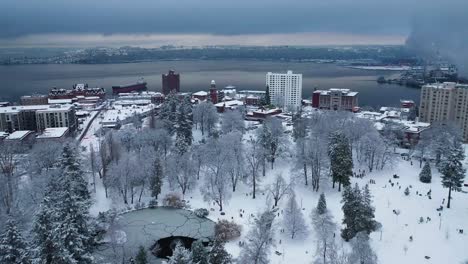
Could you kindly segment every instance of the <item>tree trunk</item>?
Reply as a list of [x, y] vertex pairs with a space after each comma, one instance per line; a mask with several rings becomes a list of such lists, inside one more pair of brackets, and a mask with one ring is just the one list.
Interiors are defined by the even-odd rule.
[[256, 177], [254, 172], [253, 177], [253, 199], [257, 198], [256, 197]]
[[341, 192], [341, 181], [339, 181], [338, 186], [338, 191]]
[[308, 184], [307, 169], [307, 166], [304, 162], [303, 167], [304, 175], [305, 183], [306, 187]]
[[449, 190], [448, 199], [447, 208], [450, 208], [451, 198], [451, 194], [452, 188], [450, 185]]

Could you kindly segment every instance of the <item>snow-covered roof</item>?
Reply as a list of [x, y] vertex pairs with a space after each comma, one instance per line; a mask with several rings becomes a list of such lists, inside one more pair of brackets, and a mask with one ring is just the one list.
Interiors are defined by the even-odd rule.
[[32, 131], [26, 130], [22, 130], [20, 131], [16, 131], [12, 133], [7, 137], [6, 136], [6, 140], [21, 140], [25, 138], [28, 135], [32, 133]]
[[74, 106], [70, 105], [25, 105], [23, 106], [13, 106], [1, 107], [0, 109], [0, 113], [17, 113], [21, 111], [38, 111], [65, 110], [69, 111], [68, 110], [72, 107]]
[[342, 96], [355, 96], [359, 93], [357, 92], [350, 91], [350, 89], [336, 88], [331, 88], [328, 90], [317, 90], [313, 92], [316, 93], [320, 93], [320, 95], [330, 95], [331, 92], [340, 92]]
[[194, 96], [206, 96], [209, 94], [207, 92], [203, 91], [199, 91], [192, 94]]
[[0, 138], [4, 138], [8, 136], [8, 133], [3, 131], [0, 131]]
[[215, 104], [216, 107], [223, 107], [223, 106], [227, 107], [240, 106], [244, 105], [244, 102], [242, 101], [236, 100], [232, 100], [230, 101], [226, 101]]
[[48, 99], [48, 103], [51, 104], [70, 104], [72, 103], [72, 99]]
[[46, 128], [41, 135], [39, 135], [35, 138], [40, 139], [47, 139], [60, 138], [64, 136], [68, 133], [69, 129], [66, 127], [59, 127], [55, 128]]

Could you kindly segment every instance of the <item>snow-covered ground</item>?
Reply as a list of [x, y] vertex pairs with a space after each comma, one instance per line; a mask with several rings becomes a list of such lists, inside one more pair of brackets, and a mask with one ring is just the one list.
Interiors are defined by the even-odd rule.
[[[447, 196], [448, 190], [442, 187], [439, 173], [433, 168], [432, 184], [421, 183], [418, 178], [420, 170], [418, 161], [410, 162], [399, 157], [393, 168], [369, 173], [362, 179], [352, 178], [352, 184], [357, 183], [362, 186], [372, 179], [376, 184], [370, 184], [376, 218], [383, 226], [382, 230], [371, 234], [372, 245], [377, 254], [381, 264], [407, 263], [417, 264], [422, 263], [449, 263], [457, 264], [468, 259], [467, 247], [468, 243], [468, 193], [453, 193], [452, 208], [442, 210], [440, 218], [437, 210]], [[282, 227], [282, 210], [276, 220], [276, 241], [270, 255], [270, 260], [272, 264], [287, 263], [311, 263], [315, 256], [316, 245], [315, 236], [310, 223], [310, 212], [316, 205], [320, 193], [313, 192], [311, 186], [305, 186], [297, 180], [300, 176], [293, 166], [294, 162], [289, 155], [285, 155], [276, 162], [274, 170], [268, 169], [265, 177], [261, 177], [260, 190], [256, 199], [251, 198], [251, 187], [241, 184], [225, 206], [225, 215], [221, 216], [217, 206], [204, 202], [199, 190], [202, 182], [188, 192], [184, 197], [189, 203], [192, 209], [201, 208], [213, 209], [208, 217], [213, 220], [224, 219], [233, 220], [243, 226], [243, 231], [240, 239], [230, 242], [226, 246], [229, 252], [236, 258], [241, 250], [237, 242], [244, 239], [253, 221], [253, 216], [272, 205], [263, 189], [271, 182], [277, 174], [281, 174], [286, 180], [294, 183], [298, 203], [302, 206], [304, 215], [309, 225], [309, 236], [304, 240], [292, 240], [278, 230]], [[328, 206], [337, 223], [341, 224], [343, 214], [341, 208], [341, 193], [331, 187], [328, 179], [321, 182], [321, 191], [325, 192]], [[123, 208], [120, 198], [105, 198], [102, 182], [98, 179], [97, 192], [94, 196], [95, 203], [91, 209], [93, 215], [111, 208]], [[83, 146], [96, 145], [97, 139], [94, 133], [99, 128], [98, 117], [82, 141]], [[340, 230], [336, 230], [336, 242], [347, 248], [347, 243], [341, 242]], [[195, 142], [202, 138], [200, 131], [194, 129]], [[170, 191], [166, 183], [160, 198]], [[403, 190], [410, 186], [410, 195], [406, 197]], [[280, 209], [282, 209], [287, 199], [283, 198], [280, 202]], [[430, 189], [432, 191], [431, 200], [426, 194]], [[393, 174], [399, 175], [399, 179], [392, 179]], [[424, 219], [424, 223], [419, 223], [420, 216]], [[459, 233], [458, 229], [464, 229], [464, 234]], [[240, 210], [246, 211], [241, 218]], [[392, 188], [389, 179], [395, 184]], [[276, 250], [282, 255], [276, 255]], [[395, 215], [394, 210], [400, 213]], [[425, 255], [431, 258], [426, 260]], [[468, 191], [465, 186], [463, 191]], [[255, 133], [252, 129], [249, 133]], [[248, 138], [248, 134], [243, 138]]]

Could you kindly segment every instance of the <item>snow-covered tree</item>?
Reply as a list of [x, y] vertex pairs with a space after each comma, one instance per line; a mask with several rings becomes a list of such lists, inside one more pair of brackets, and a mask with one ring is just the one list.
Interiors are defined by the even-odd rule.
[[273, 183], [268, 186], [268, 191], [274, 201], [274, 207], [278, 206], [278, 203], [284, 195], [288, 194], [290, 190], [290, 185], [286, 183], [286, 182], [283, 177], [279, 174], [278, 174], [275, 179]]
[[[176, 138], [175, 143], [176, 150], [180, 155], [186, 153], [191, 145], [193, 140], [192, 129], [191, 108], [185, 107], [184, 108], [185, 104], [182, 104], [179, 108], [177, 112], [176, 119], [176, 128], [175, 130], [176, 134]], [[190, 112], [187, 111], [190, 110]]]
[[177, 109], [179, 104], [179, 101], [175, 93], [171, 91], [166, 97], [164, 102], [161, 107], [159, 111], [159, 118], [162, 122], [163, 126], [163, 128], [169, 132], [169, 134], [173, 135], [175, 131], [175, 125]]
[[312, 224], [314, 228], [316, 234], [317, 240], [317, 256], [313, 264], [321, 264], [332, 263], [336, 257], [336, 247], [334, 239], [334, 233], [336, 229], [336, 225], [333, 220], [333, 217], [326, 207], [325, 195], [322, 193], [320, 196], [317, 207], [313, 210], [311, 214]]
[[207, 142], [205, 150], [207, 157], [207, 164], [206, 162], [207, 171], [205, 177], [205, 184], [201, 188], [205, 201], [214, 202], [219, 206], [221, 212], [223, 209], [223, 204], [230, 199], [231, 195], [229, 188], [229, 182], [228, 165], [231, 161], [231, 150], [225, 147], [222, 141], [222, 137], [218, 139], [213, 138]]
[[297, 202], [295, 193], [291, 192], [289, 199], [284, 210], [283, 225], [285, 231], [292, 239], [296, 238], [302, 239], [308, 235], [308, 231], [306, 223], [303, 216], [302, 209]]
[[338, 191], [341, 191], [341, 185], [348, 186], [350, 183], [350, 178], [352, 175], [353, 163], [353, 159], [352, 154], [348, 140], [344, 134], [338, 131], [331, 134], [330, 138], [329, 149], [329, 153], [331, 165], [331, 174], [333, 181], [333, 187], [337, 181], [338, 183]]
[[343, 223], [345, 227], [342, 231], [342, 236], [347, 242], [358, 233], [363, 231], [369, 234], [376, 230], [378, 224], [374, 219], [374, 213], [375, 209], [372, 205], [371, 195], [367, 184], [362, 191], [361, 191], [357, 183], [353, 189], [347, 185], [343, 192], [342, 201], [343, 204], [342, 209], [344, 214]]
[[369, 235], [365, 232], [360, 232], [356, 234], [356, 236], [351, 242], [351, 246], [352, 250], [348, 260], [350, 264], [378, 264], [378, 259], [369, 242]]
[[239, 131], [235, 131], [230, 133], [226, 134], [221, 137], [221, 141], [225, 148], [227, 149], [228, 153], [227, 172], [231, 181], [232, 191], [235, 193], [238, 182], [244, 177], [245, 173], [245, 169], [246, 163], [244, 157], [244, 146], [242, 143], [242, 135]]
[[193, 263], [200, 264], [208, 264], [208, 252], [203, 244], [200, 240], [197, 240], [193, 242], [191, 247], [192, 257]]
[[431, 167], [430, 166], [429, 162], [426, 162], [421, 172], [420, 173], [419, 178], [421, 182], [426, 183], [430, 183], [432, 179]]
[[192, 258], [192, 254], [189, 250], [185, 249], [179, 242], [175, 248], [172, 255], [169, 259], [168, 264], [193, 264]]
[[161, 160], [157, 155], [153, 162], [151, 174], [149, 181], [149, 186], [153, 199], [157, 200], [158, 196], [161, 192], [161, 188], [163, 184], [164, 173], [163, 170], [163, 165]]
[[267, 210], [260, 215], [260, 217], [255, 219], [254, 225], [249, 232], [247, 236], [248, 241], [242, 248], [239, 256], [238, 263], [265, 264], [269, 263], [269, 254], [271, 247], [273, 244], [274, 234], [272, 228], [273, 222], [275, 218], [277, 210]]
[[460, 141], [456, 140], [452, 143], [451, 143], [447, 153], [445, 153], [446, 159], [441, 163], [442, 183], [444, 187], [449, 189], [448, 197], [447, 208], [450, 208], [451, 202], [451, 194], [452, 190], [456, 191], [460, 191], [462, 186], [466, 171], [463, 167], [462, 161], [464, 160], [465, 156], [463, 147]]
[[293, 128], [293, 137], [296, 141], [299, 139], [303, 139], [305, 138], [307, 134], [308, 122], [307, 118], [302, 117], [302, 113], [303, 112], [299, 111], [292, 116]]
[[245, 157], [248, 169], [250, 173], [249, 182], [252, 186], [252, 198], [255, 199], [256, 197], [257, 185], [259, 181], [259, 173], [260, 167], [264, 160], [265, 155], [264, 154], [264, 150], [261, 145], [259, 139], [251, 137], [247, 142], [247, 145]]
[[188, 189], [194, 186], [196, 182], [196, 165], [191, 158], [191, 153], [186, 153], [182, 155], [174, 154], [168, 158], [167, 165], [167, 171], [166, 175], [168, 175], [168, 179], [171, 186], [179, 187], [183, 195], [185, 195]]
[[19, 184], [19, 177], [17, 171], [17, 162], [18, 158], [21, 154], [20, 145], [13, 143], [5, 142], [0, 145], [0, 198], [2, 208], [4, 212], [9, 215], [14, 207], [18, 192]]
[[225, 245], [223, 241], [219, 239], [215, 239], [215, 240], [211, 249], [208, 256], [208, 263], [211, 264], [231, 264], [232, 262], [232, 257], [225, 249], [224, 245]]
[[90, 197], [87, 190], [87, 186], [82, 174], [80, 162], [71, 146], [67, 145], [64, 149], [61, 162], [63, 169], [63, 173], [52, 177], [47, 188], [45, 197], [35, 217], [33, 225], [33, 248], [35, 253], [34, 260], [40, 263], [92, 263], [93, 259], [91, 255], [91, 246], [93, 242], [88, 225], [88, 216], [90, 204]]
[[231, 111], [227, 111], [223, 114], [221, 126], [221, 131], [225, 134], [237, 131], [243, 134], [245, 129], [244, 117], [242, 112], [236, 109]]
[[274, 163], [276, 159], [280, 149], [284, 146], [284, 130], [281, 122], [278, 118], [270, 117], [265, 120], [261, 129], [259, 130], [258, 137], [261, 143], [261, 144], [265, 151], [265, 159], [271, 163], [271, 167], [273, 170]]
[[209, 134], [211, 134], [218, 120], [218, 114], [215, 106], [211, 102], [207, 101], [206, 102], [202, 102], [195, 106], [194, 105], [193, 112], [193, 117], [194, 123], [201, 131], [203, 136], [204, 136], [206, 131]]
[[137, 192], [137, 187], [140, 186], [141, 180], [140, 175], [141, 169], [138, 163], [136, 156], [132, 153], [125, 153], [122, 158], [118, 163], [114, 162], [111, 165], [109, 169], [108, 176], [105, 180], [105, 184], [110, 188], [114, 190], [118, 195], [122, 197], [124, 204], [132, 203], [133, 204], [135, 196]]
[[5, 230], [0, 237], [0, 263], [5, 264], [27, 264], [31, 263], [30, 255], [28, 246], [26, 242], [18, 229], [15, 221], [10, 218], [7, 222]]

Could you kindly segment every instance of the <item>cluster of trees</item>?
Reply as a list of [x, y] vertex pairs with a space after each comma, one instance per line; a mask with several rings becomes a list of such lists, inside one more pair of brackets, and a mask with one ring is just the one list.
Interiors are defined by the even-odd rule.
[[[212, 245], [207, 249], [200, 240], [198, 240], [193, 242], [190, 250], [185, 248], [182, 244], [177, 244], [173, 251], [172, 255], [169, 259], [167, 263], [170, 264], [229, 264], [233, 263], [232, 256], [225, 250], [224, 246], [224, 242], [220, 240], [215, 240]], [[146, 264], [150, 263], [147, 256], [147, 252], [145, 248], [141, 246], [139, 250], [132, 263], [137, 264]]]
[[7, 224], [6, 229], [0, 240], [0, 259], [2, 263], [92, 263], [91, 251], [94, 244], [92, 229], [89, 225], [89, 208], [91, 204], [87, 181], [86, 181], [76, 146], [72, 144], [66, 144], [59, 159], [60, 166], [54, 169], [55, 173], [50, 175], [40, 204], [34, 215], [31, 230], [31, 242], [26, 242], [11, 217]]
[[462, 135], [458, 126], [451, 124], [434, 123], [429, 130], [422, 132], [420, 140], [414, 150], [413, 156], [414, 155], [419, 157], [420, 168], [425, 160], [426, 162], [420, 174], [420, 181], [424, 183], [429, 183], [432, 179], [430, 165], [429, 161], [433, 160], [436, 167], [442, 175], [442, 183], [443, 187], [448, 188], [447, 208], [450, 208], [451, 202], [452, 191], [461, 191], [466, 170], [463, 167], [462, 163], [465, 157], [465, 152], [462, 143]]
[[394, 159], [393, 148], [396, 144], [395, 133], [390, 133], [382, 134], [378, 132], [371, 121], [355, 117], [353, 114], [344, 112], [315, 112], [306, 117], [299, 113], [293, 116], [293, 137], [296, 142], [295, 154], [296, 166], [298, 170], [302, 171], [304, 185], [311, 184], [314, 191], [319, 191], [321, 180], [331, 176], [333, 184], [338, 183], [338, 189], [349, 184], [349, 179], [353, 174], [353, 161], [357, 161], [359, 165], [364, 166], [370, 171], [383, 169], [387, 166], [391, 165]]

